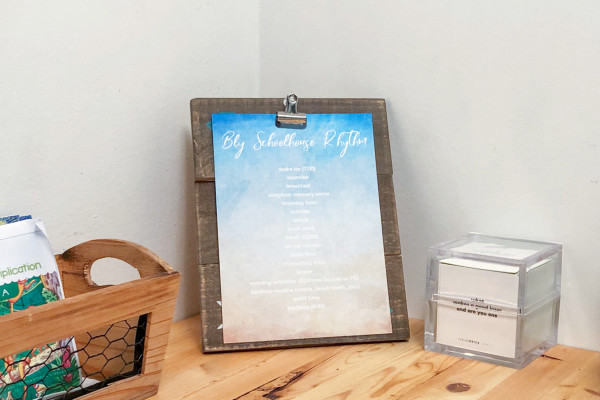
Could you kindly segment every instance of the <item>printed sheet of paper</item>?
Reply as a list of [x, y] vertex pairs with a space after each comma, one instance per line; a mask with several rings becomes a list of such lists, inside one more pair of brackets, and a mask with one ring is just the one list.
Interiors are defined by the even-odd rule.
[[[515, 311], [509, 311], [517, 306], [517, 302], [519, 278], [517, 272], [509, 273], [479, 268], [476, 262], [469, 260], [459, 260], [465, 263], [454, 263], [455, 259], [447, 259], [441, 261], [439, 265], [439, 295], [456, 298], [453, 300], [440, 302], [437, 311], [437, 325], [436, 342], [465, 349], [511, 358], [515, 357], [517, 326], [517, 315]], [[466, 300], [457, 300], [458, 296], [462, 296]], [[469, 267], [465, 266], [470, 262], [474, 264]]]
[[276, 128], [274, 114], [225, 114], [213, 114], [212, 120], [215, 172], [224, 343], [231, 343], [392, 333], [385, 267], [371, 114], [308, 114], [306, 128], [301, 130]]

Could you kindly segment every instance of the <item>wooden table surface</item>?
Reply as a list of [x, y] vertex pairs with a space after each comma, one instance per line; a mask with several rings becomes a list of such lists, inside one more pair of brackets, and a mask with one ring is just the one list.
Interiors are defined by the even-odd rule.
[[518, 400], [523, 399], [600, 399], [600, 353], [557, 345], [521, 371], [515, 369], [423, 351], [423, 320], [411, 320], [411, 340], [407, 342], [368, 344], [212, 354], [203, 354], [201, 350], [201, 327], [199, 316], [174, 323], [171, 333], [159, 393], [150, 399], [156, 400], [197, 399], [221, 400], [236, 399], [314, 399], [384, 399], [473, 398]]

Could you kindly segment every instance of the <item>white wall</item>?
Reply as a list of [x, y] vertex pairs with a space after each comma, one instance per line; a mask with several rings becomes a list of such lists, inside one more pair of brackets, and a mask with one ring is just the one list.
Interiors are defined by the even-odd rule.
[[0, 2], [0, 214], [30, 212], [45, 219], [56, 253], [92, 238], [113, 237], [135, 241], [152, 249], [183, 273], [177, 318], [198, 312], [192, 154], [188, 102], [193, 97], [281, 97], [292, 90], [302, 97], [386, 97], [410, 316], [423, 316], [426, 247], [471, 231], [561, 242], [565, 243], [560, 342], [600, 351], [599, 261], [595, 250], [600, 239], [600, 114], [596, 110], [600, 100], [599, 3], [589, 0], [575, 2], [530, 0], [493, 2], [469, 1], [301, 1], [129, 1], [123, 2], [64, 0], [60, 1]]
[[258, 92], [258, 3], [233, 1], [96, 1], [0, 2], [0, 214], [31, 213], [44, 219], [56, 253], [86, 240], [98, 238], [119, 238], [137, 242], [151, 249], [183, 273], [177, 316], [191, 315], [199, 310], [195, 214], [193, 191], [193, 161], [191, 143], [189, 101], [195, 97], [256, 96]]
[[[600, 3], [593, 1], [399, 1], [319, 1], [286, 2], [267, 0], [261, 1], [261, 64], [260, 97], [280, 97], [292, 89], [301, 97], [381, 97], [387, 100], [409, 313], [413, 317], [423, 317], [427, 247], [471, 231], [564, 243], [563, 285], [559, 342], [600, 351], [600, 262], [597, 249], [600, 242], [600, 73]], [[285, 34], [287, 28], [297, 32]]]

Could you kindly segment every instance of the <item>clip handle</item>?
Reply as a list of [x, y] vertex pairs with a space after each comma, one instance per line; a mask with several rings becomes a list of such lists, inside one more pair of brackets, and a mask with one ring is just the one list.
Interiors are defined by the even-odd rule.
[[307, 119], [306, 114], [298, 113], [298, 97], [294, 93], [290, 93], [284, 98], [283, 103], [285, 111], [281, 112], [277, 112], [276, 119], [276, 126], [282, 128], [291, 128], [302, 129], [306, 128]]
[[298, 98], [295, 94], [291, 93], [287, 95], [287, 96], [283, 101], [286, 113], [298, 113], [297, 107], [298, 103]]

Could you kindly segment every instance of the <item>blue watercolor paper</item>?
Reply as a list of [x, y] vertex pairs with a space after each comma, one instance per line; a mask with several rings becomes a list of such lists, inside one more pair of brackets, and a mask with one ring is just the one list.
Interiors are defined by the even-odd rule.
[[212, 119], [223, 318], [224, 343], [391, 333], [391, 321], [387, 287], [371, 114], [307, 114], [307, 128], [300, 130], [277, 128], [273, 114], [226, 114], [214, 114]]

